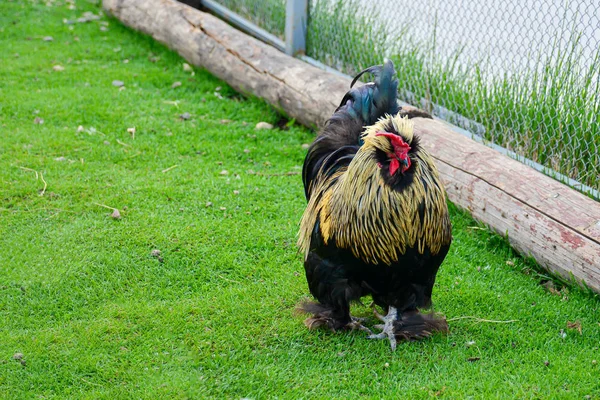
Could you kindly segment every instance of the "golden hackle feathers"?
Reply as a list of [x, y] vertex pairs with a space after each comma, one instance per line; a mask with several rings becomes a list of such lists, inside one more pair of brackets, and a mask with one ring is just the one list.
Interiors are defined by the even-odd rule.
[[315, 188], [301, 222], [298, 244], [301, 250], [308, 256], [313, 229], [318, 221], [325, 244], [334, 239], [337, 247], [349, 249], [354, 256], [368, 263], [377, 264], [381, 262], [388, 265], [398, 260], [407, 248], [416, 247], [421, 254], [427, 249], [433, 254], [437, 254], [442, 246], [450, 243], [451, 237], [450, 222], [448, 218], [445, 194], [437, 170], [429, 153], [423, 149], [411, 154], [414, 172], [414, 180], [400, 191], [394, 189], [385, 182], [375, 157], [377, 149], [387, 152], [392, 148], [388, 139], [375, 133], [385, 130], [391, 124], [410, 146], [413, 139], [413, 122], [404, 117], [386, 115], [375, 124], [365, 129], [363, 136], [364, 143], [348, 166], [340, 169], [330, 176], [321, 176], [315, 183]]
[[406, 142], [410, 144], [412, 142], [414, 135], [413, 131], [414, 125], [413, 121], [405, 117], [401, 117], [400, 115], [392, 116], [387, 114], [374, 124], [366, 128], [362, 136], [363, 141], [367, 147], [372, 146], [385, 152], [389, 152], [393, 151], [392, 147], [388, 139], [381, 136], [377, 136], [378, 132], [386, 131], [391, 123], [392, 128], [403, 137]]

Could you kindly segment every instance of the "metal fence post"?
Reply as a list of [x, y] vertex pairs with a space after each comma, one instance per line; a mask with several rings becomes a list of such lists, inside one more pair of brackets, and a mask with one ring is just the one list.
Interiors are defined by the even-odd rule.
[[285, 41], [286, 46], [285, 50], [286, 54], [293, 56], [306, 53], [306, 39], [307, 17], [308, 0], [287, 0], [286, 12]]

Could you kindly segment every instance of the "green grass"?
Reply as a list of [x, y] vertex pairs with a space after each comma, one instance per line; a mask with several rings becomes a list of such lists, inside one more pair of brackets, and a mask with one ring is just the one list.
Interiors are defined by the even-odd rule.
[[[277, 122], [282, 118], [260, 99], [242, 97], [206, 71], [184, 72], [180, 56], [109, 19], [70, 26], [61, 22], [100, 8], [86, 1], [76, 1], [77, 10], [69, 10], [64, 2], [1, 1], [0, 12], [0, 399], [56, 398], [123, 399], [140, 398], [430, 398], [600, 398], [600, 301], [579, 290], [547, 291], [532, 264], [516, 256], [504, 240], [479, 226], [466, 214], [451, 207], [455, 241], [442, 268], [434, 294], [435, 308], [451, 319], [467, 316], [511, 322], [494, 323], [465, 319], [451, 320], [451, 334], [416, 343], [404, 343], [392, 354], [387, 343], [368, 341], [362, 333], [333, 334], [323, 331], [308, 332], [293, 308], [308, 292], [294, 238], [305, 203], [300, 176], [285, 173], [298, 172], [306, 150], [302, 148], [315, 134], [294, 124], [289, 130], [255, 131], [257, 121]], [[122, 219], [116, 220], [99, 203], [120, 209]], [[567, 327], [568, 321], [581, 323], [582, 333]], [[112, 86], [113, 79], [125, 82], [125, 91]], [[371, 315], [367, 307], [357, 307], [357, 315]], [[153, 249], [161, 250], [162, 261], [150, 255]], [[193, 115], [189, 121], [178, 118], [185, 111]], [[24, 364], [12, 357], [22, 352]], [[135, 138], [126, 130], [135, 126]]]
[[[371, 9], [364, 11], [365, 3], [360, 0], [338, 0], [330, 1], [316, 0], [311, 2], [310, 17], [307, 33], [307, 54], [331, 66], [352, 75], [371, 65], [380, 64], [384, 55], [394, 60], [400, 81], [402, 99], [416, 106], [429, 108], [436, 103], [485, 127], [485, 132], [474, 131], [488, 139], [595, 189], [600, 191], [600, 49], [587, 69], [580, 66], [579, 33], [572, 31], [569, 48], [563, 49], [556, 45], [551, 49], [541, 49], [537, 59], [537, 69], [495, 78], [481, 71], [486, 67], [483, 63], [460, 67], [457, 62], [458, 53], [446, 61], [437, 55], [435, 37], [428, 43], [415, 43], [404, 30], [390, 35], [382, 24], [390, 20], [388, 15], [378, 15]], [[446, 116], [449, 122], [461, 124], [456, 118]]]

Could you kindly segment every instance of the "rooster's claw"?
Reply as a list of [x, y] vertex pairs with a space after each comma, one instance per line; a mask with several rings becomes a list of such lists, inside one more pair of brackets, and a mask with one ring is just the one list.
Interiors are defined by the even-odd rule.
[[398, 312], [396, 308], [390, 306], [388, 312], [388, 313], [385, 317], [380, 314], [374, 309], [374, 313], [376, 317], [384, 322], [384, 325], [378, 325], [374, 327], [382, 329], [382, 332], [378, 334], [373, 334], [368, 336], [369, 339], [382, 339], [389, 338], [390, 344], [392, 351], [395, 351], [397, 343], [395, 335], [394, 324], [398, 316]]

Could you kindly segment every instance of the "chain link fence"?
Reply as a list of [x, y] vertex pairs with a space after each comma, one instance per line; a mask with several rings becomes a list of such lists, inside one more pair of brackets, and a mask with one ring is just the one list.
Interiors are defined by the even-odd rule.
[[284, 40], [286, 13], [286, 0], [217, 0], [218, 3], [270, 33]]
[[[306, 36], [306, 55], [349, 75], [353, 75], [368, 66], [381, 63], [384, 56], [392, 59], [398, 72], [401, 99], [426, 110], [492, 143], [508, 149], [516, 158], [532, 160], [548, 173], [595, 197], [600, 189], [600, 11], [594, 0], [528, 0], [503, 2], [487, 1], [482, 2], [454, 0], [417, 2], [385, 0], [309, 0]], [[285, 0], [219, 0], [218, 2], [282, 38], [285, 30]]]

